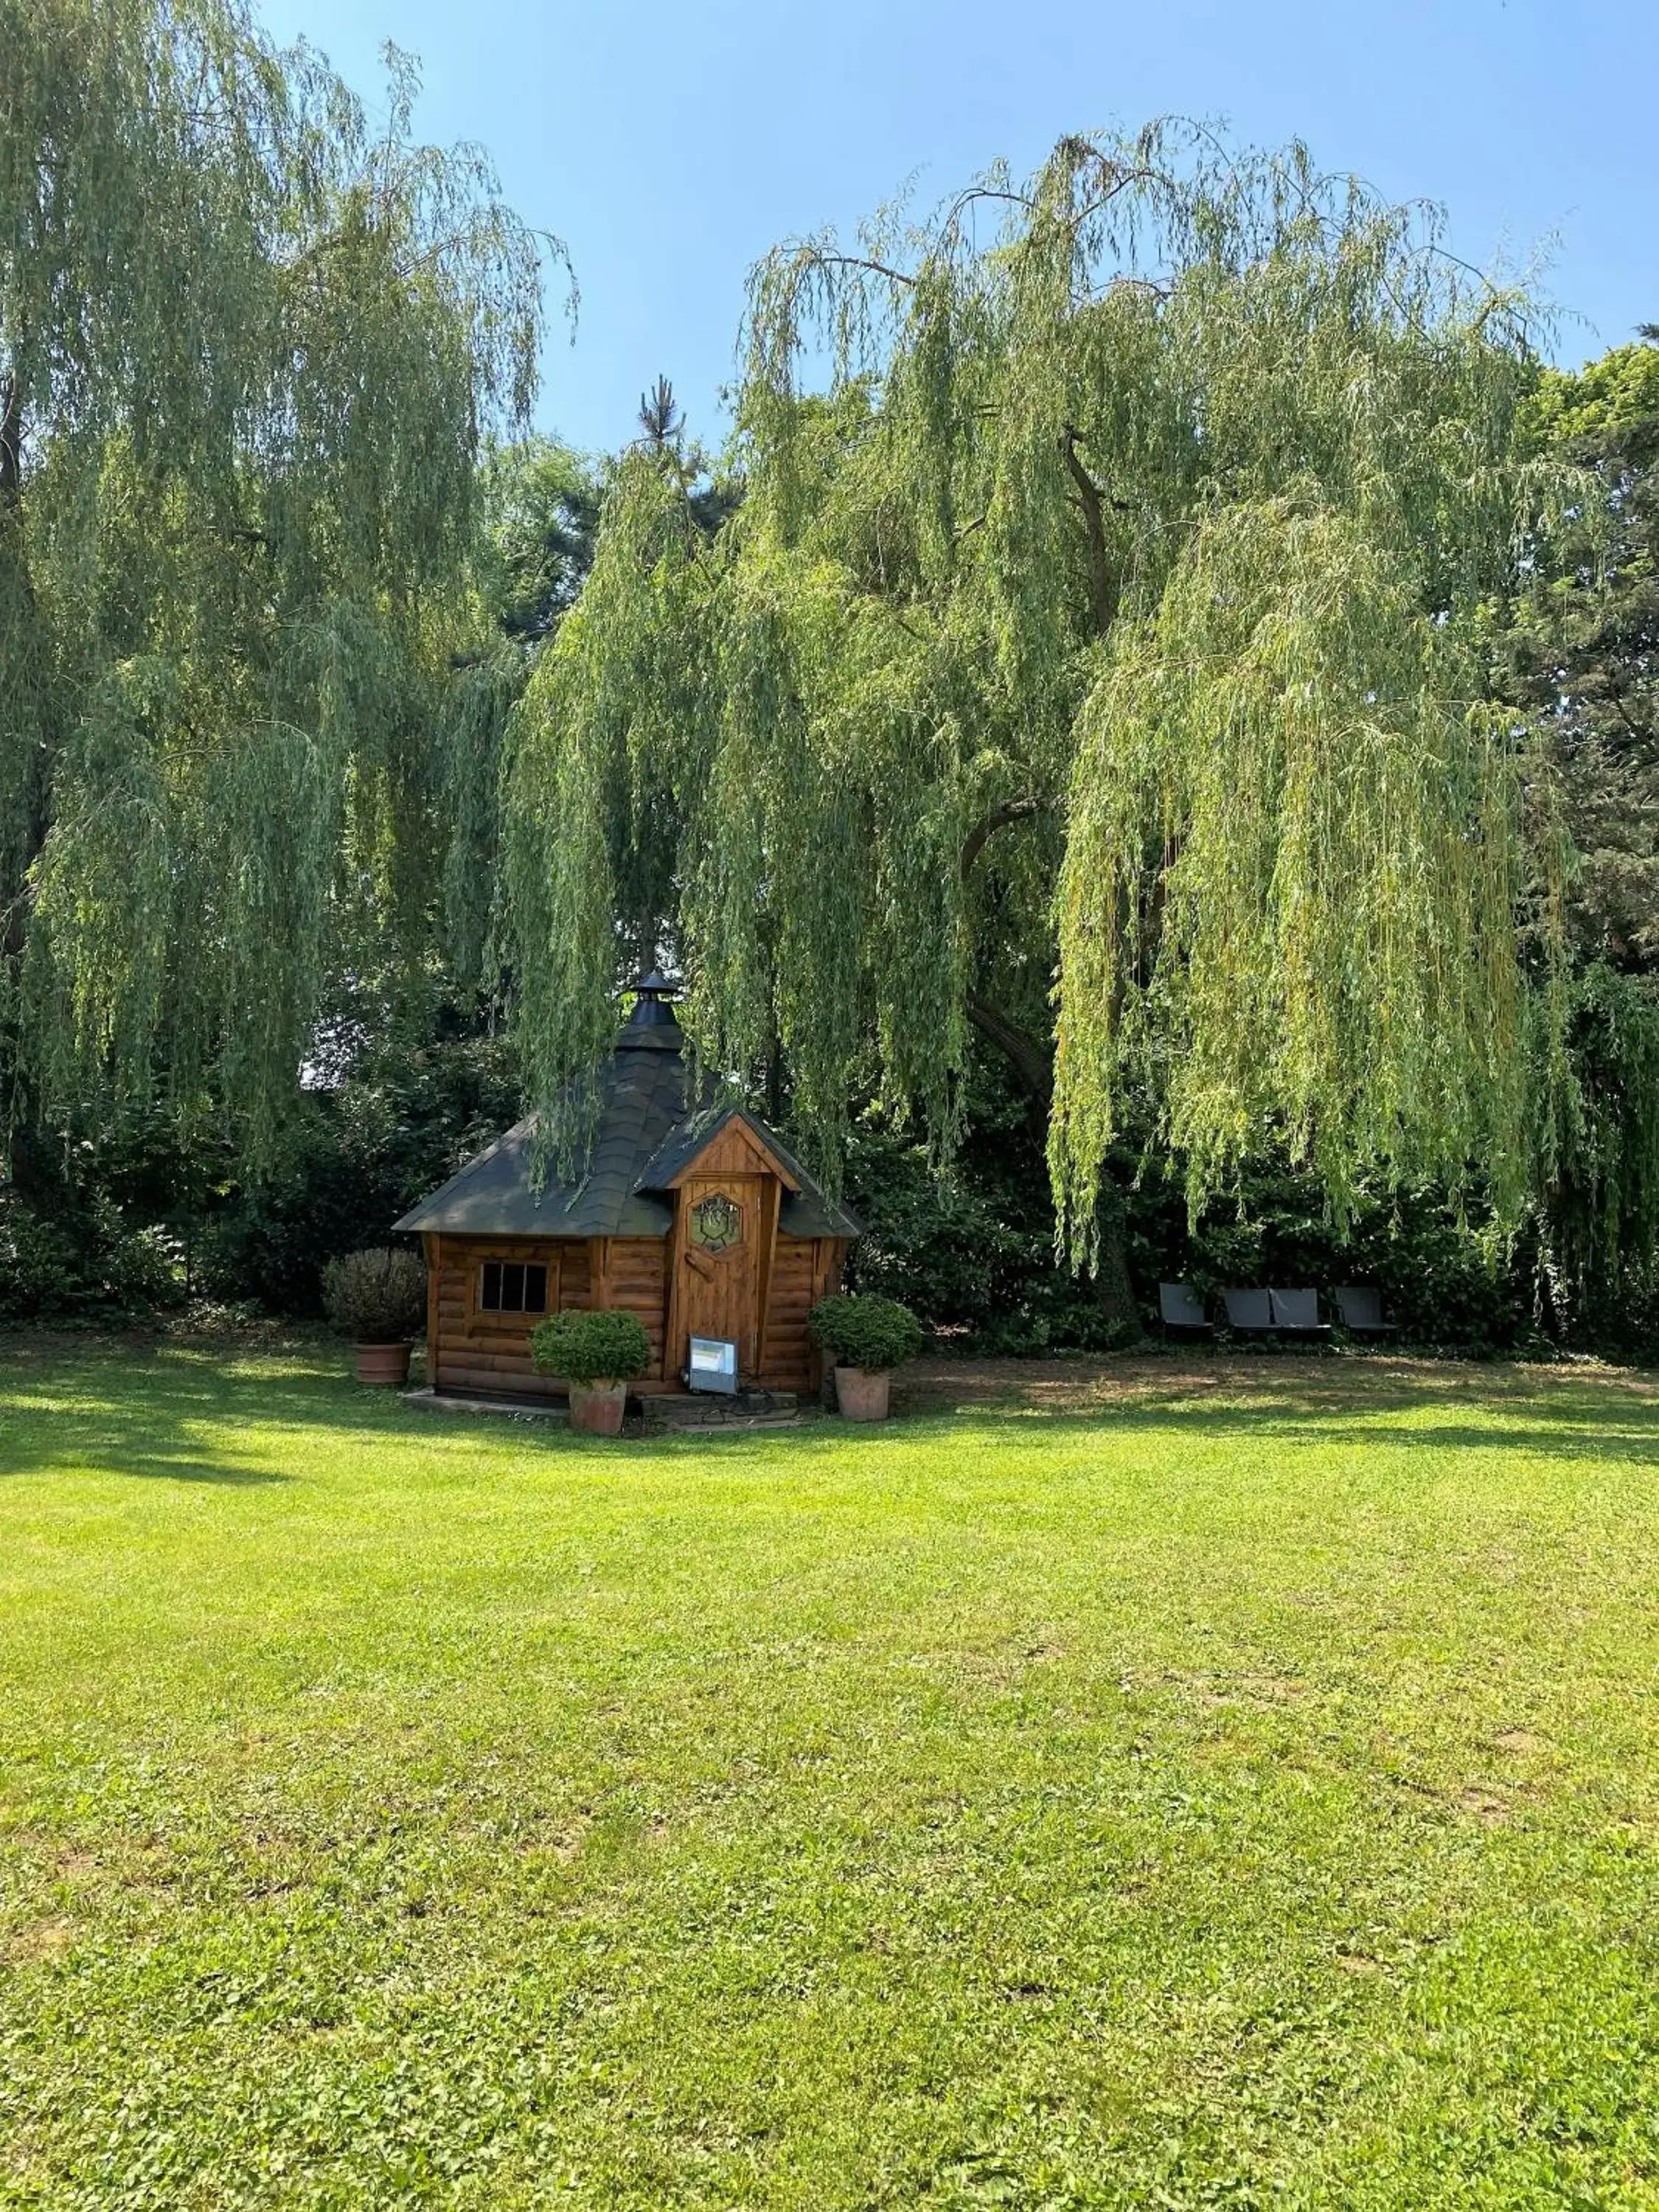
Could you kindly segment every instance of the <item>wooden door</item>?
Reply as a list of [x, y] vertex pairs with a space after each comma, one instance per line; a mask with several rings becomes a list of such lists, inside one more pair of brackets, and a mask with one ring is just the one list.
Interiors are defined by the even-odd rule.
[[747, 1382], [757, 1373], [759, 1360], [760, 1295], [770, 1214], [768, 1200], [771, 1178], [750, 1174], [690, 1178], [680, 1187], [677, 1236], [677, 1297], [672, 1373], [677, 1376], [686, 1369], [691, 1335], [736, 1340], [739, 1379]]

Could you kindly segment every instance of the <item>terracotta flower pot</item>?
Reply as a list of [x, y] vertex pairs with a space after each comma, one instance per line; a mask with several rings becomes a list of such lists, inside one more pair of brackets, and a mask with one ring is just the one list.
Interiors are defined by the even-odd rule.
[[878, 1421], [888, 1418], [891, 1370], [869, 1371], [838, 1363], [834, 1370], [837, 1401], [841, 1415], [852, 1421]]
[[392, 1344], [368, 1344], [359, 1342], [355, 1346], [356, 1374], [360, 1383], [374, 1386], [404, 1387], [408, 1382], [411, 1349], [410, 1342]]
[[569, 1388], [570, 1422], [574, 1430], [591, 1435], [614, 1437], [620, 1433], [627, 1395], [627, 1383], [599, 1382], [586, 1386], [572, 1383]]

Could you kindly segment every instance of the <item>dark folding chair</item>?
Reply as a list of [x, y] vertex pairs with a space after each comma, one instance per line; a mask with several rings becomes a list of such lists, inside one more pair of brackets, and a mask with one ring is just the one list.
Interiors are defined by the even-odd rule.
[[1340, 1322], [1346, 1331], [1354, 1335], [1385, 1335], [1397, 1333], [1398, 1324], [1383, 1319], [1382, 1295], [1375, 1286], [1347, 1285], [1335, 1288], [1333, 1296]]
[[1270, 1293], [1267, 1289], [1244, 1288], [1224, 1288], [1222, 1292], [1229, 1329], [1237, 1333], [1272, 1332], [1276, 1325], [1273, 1315]]
[[1320, 1321], [1317, 1292], [1313, 1288], [1273, 1289], [1268, 1292], [1274, 1326], [1279, 1330], [1308, 1335], [1329, 1335], [1329, 1327]]
[[1202, 1298], [1188, 1285], [1179, 1283], [1160, 1283], [1158, 1286], [1160, 1316], [1166, 1332], [1175, 1329], [1214, 1335], [1213, 1325], [1207, 1316]]

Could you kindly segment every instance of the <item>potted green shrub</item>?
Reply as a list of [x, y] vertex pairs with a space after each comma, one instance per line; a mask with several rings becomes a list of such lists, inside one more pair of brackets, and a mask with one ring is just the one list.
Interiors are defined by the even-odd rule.
[[650, 1342], [645, 1328], [633, 1314], [610, 1310], [560, 1311], [540, 1323], [531, 1335], [532, 1354], [537, 1370], [564, 1381], [568, 1385], [572, 1427], [586, 1433], [613, 1437], [620, 1432], [629, 1382], [644, 1373], [650, 1362]]
[[410, 1250], [387, 1248], [359, 1250], [337, 1257], [325, 1266], [322, 1285], [325, 1310], [334, 1326], [354, 1341], [357, 1380], [371, 1385], [400, 1386], [407, 1382], [412, 1340], [424, 1325], [427, 1300], [427, 1272], [422, 1258]]
[[813, 1339], [833, 1358], [837, 1406], [844, 1417], [856, 1421], [881, 1420], [888, 1415], [891, 1370], [917, 1355], [926, 1340], [926, 1331], [911, 1310], [897, 1302], [873, 1295], [835, 1294], [818, 1302], [808, 1321]]

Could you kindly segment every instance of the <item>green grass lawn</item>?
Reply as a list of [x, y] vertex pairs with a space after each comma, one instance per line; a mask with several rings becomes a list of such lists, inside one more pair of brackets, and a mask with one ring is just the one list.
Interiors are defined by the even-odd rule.
[[896, 1425], [604, 1445], [523, 1422], [427, 1416], [356, 1390], [325, 1352], [250, 1357], [33, 1346], [0, 1352], [0, 2203], [52, 2206], [1158, 2207], [1659, 2206], [1659, 1407], [1633, 1379], [1263, 1360], [1208, 1395], [1165, 1372], [1083, 1417], [986, 1407]]

